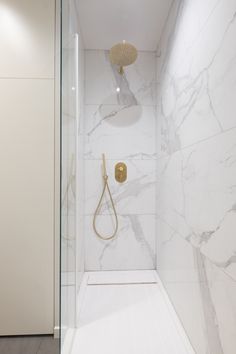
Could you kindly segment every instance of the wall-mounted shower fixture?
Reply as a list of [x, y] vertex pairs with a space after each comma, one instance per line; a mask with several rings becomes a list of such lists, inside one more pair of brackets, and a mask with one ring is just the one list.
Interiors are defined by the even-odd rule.
[[125, 72], [124, 71], [123, 67], [132, 64], [136, 61], [137, 57], [137, 50], [132, 44], [128, 43], [124, 40], [123, 39], [122, 43], [119, 43], [113, 46], [110, 50], [109, 55], [111, 63], [119, 66], [119, 72], [121, 75]]
[[[98, 204], [94, 214], [93, 223], [93, 229], [97, 236], [103, 240], [108, 240], [112, 239], [116, 236], [118, 229], [118, 218], [115, 206], [111, 193], [108, 183], [108, 177], [107, 173], [106, 168], [105, 154], [102, 154], [103, 166], [102, 164], [103, 178], [104, 184], [101, 196]], [[115, 219], [115, 228], [113, 234], [109, 236], [104, 236], [99, 232], [98, 231], [96, 225], [96, 219], [100, 210], [102, 203], [103, 197], [104, 199], [106, 189], [107, 189], [111, 204], [114, 213]]]
[[122, 183], [126, 181], [127, 177], [127, 167], [125, 163], [121, 162], [120, 162], [115, 165], [115, 178], [117, 182]]

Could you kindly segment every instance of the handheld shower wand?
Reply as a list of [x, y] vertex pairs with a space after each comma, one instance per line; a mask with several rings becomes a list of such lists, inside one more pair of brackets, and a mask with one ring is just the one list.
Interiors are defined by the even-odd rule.
[[[98, 204], [94, 214], [93, 223], [93, 227], [94, 231], [99, 238], [103, 240], [109, 240], [113, 239], [116, 235], [118, 230], [118, 218], [114, 202], [112, 196], [109, 186], [108, 181], [108, 177], [106, 169], [106, 165], [105, 154], [102, 154], [102, 158], [103, 162], [102, 167], [103, 178], [104, 184], [101, 196]], [[109, 196], [112, 208], [114, 212], [115, 220], [115, 229], [111, 236], [105, 236], [100, 233], [97, 229], [96, 224], [96, 220], [101, 207], [103, 198], [105, 194], [106, 189], [107, 189]]]
[[107, 175], [106, 166], [105, 154], [104, 153], [102, 154], [103, 166], [102, 164], [103, 168], [103, 178], [108, 177]]

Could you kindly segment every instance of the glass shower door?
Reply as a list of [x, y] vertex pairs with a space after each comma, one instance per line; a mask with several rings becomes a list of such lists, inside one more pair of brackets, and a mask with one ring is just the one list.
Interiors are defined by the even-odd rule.
[[77, 36], [71, 33], [70, 24], [70, 10], [68, 2], [62, 2], [62, 27], [61, 50], [61, 144], [61, 344], [62, 350], [67, 344], [68, 339], [72, 335], [71, 333], [75, 327], [76, 301], [76, 202], [76, 168], [77, 154], [76, 152], [77, 138], [76, 134], [77, 130], [77, 105], [78, 107], [76, 74], [77, 68], [76, 62], [77, 52]]
[[76, 9], [74, 1], [68, 0], [61, 0], [61, 322], [61, 349], [62, 353], [68, 353], [70, 348], [76, 326], [77, 308], [77, 297], [83, 273], [84, 266], [83, 255], [83, 168], [83, 140], [82, 127], [80, 126], [81, 116], [83, 113], [83, 86], [84, 56], [83, 43], [79, 34], [78, 19], [76, 15]]

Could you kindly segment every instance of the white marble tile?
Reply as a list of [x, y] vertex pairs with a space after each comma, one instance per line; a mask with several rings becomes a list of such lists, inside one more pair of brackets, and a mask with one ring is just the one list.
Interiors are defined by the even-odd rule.
[[212, 303], [214, 307], [215, 313], [215, 321], [218, 324], [219, 334], [221, 341], [222, 353], [231, 354], [235, 353], [236, 349], [236, 304], [235, 300], [236, 296], [236, 281], [229, 277], [220, 269], [205, 259], [205, 264], [208, 283], [209, 291], [211, 295]]
[[[156, 72], [155, 53], [151, 52], [139, 52], [137, 61], [132, 65], [126, 68], [123, 77], [119, 74], [116, 67], [112, 65], [109, 60], [108, 51], [86, 50], [85, 61], [85, 98], [86, 108], [84, 116], [85, 154], [85, 214], [88, 221], [85, 229], [86, 239], [86, 263], [87, 269], [131, 269], [153, 269], [155, 261], [155, 222], [154, 217], [156, 204], [155, 199], [155, 193], [156, 169], [155, 165], [156, 151], [156, 114], [155, 101]], [[103, 182], [101, 174], [101, 154], [106, 153], [108, 180], [117, 211], [121, 220], [121, 226], [122, 230], [115, 242], [115, 247], [112, 242], [109, 248], [95, 237], [92, 228], [92, 216], [97, 206], [103, 187]], [[110, 233], [112, 229], [111, 217], [106, 215], [112, 212], [109, 204], [103, 203], [100, 213], [105, 216], [99, 218], [99, 226], [106, 232]], [[128, 170], [128, 177], [126, 183], [120, 184], [115, 181], [114, 174], [115, 164], [121, 161], [126, 162]], [[133, 249], [132, 255], [128, 255], [129, 249]], [[125, 238], [120, 237], [124, 232]], [[150, 220], [150, 226], [146, 223]]]
[[[113, 104], [136, 105], [138, 104], [151, 105], [155, 105], [155, 53], [151, 52], [139, 52], [137, 60], [134, 64], [126, 68], [125, 69], [125, 73], [123, 77], [119, 74], [116, 67], [112, 66], [109, 60], [108, 51], [96, 50], [86, 50], [85, 61], [85, 104], [96, 104], [100, 105]], [[120, 87], [120, 93], [116, 91], [117, 87]]]
[[[228, 42], [229, 38], [231, 42], [231, 47], [234, 47], [234, 41], [232, 41], [231, 32], [235, 30], [235, 15], [236, 5], [234, 0], [228, 0], [226, 4], [224, 1], [215, 2], [216, 6], [212, 6], [211, 12], [208, 17], [202, 29], [199, 33], [190, 50], [185, 52], [186, 54], [183, 63], [183, 65], [179, 66], [179, 72], [190, 69], [190, 73], [193, 77], [205, 70], [211, 69], [211, 66], [215, 64], [214, 61], [219, 59], [216, 57], [224, 53], [226, 59], [221, 69], [226, 68], [230, 57], [230, 51], [228, 52], [226, 47], [223, 46]], [[203, 3], [202, 1], [201, 7], [202, 7], [201, 11], [204, 12]]]
[[194, 143], [198, 142], [221, 132], [222, 128], [216, 116], [210, 99], [208, 93], [208, 78], [206, 73], [191, 83], [187, 83], [188, 87], [183, 90], [179, 87], [178, 78], [172, 80], [164, 92], [162, 92], [161, 113], [160, 119], [162, 120], [162, 147], [163, 153], [170, 154]]
[[76, 239], [75, 219], [74, 215], [62, 215], [62, 219], [61, 226], [62, 227], [61, 234], [61, 263], [62, 271], [69, 272], [73, 271], [75, 270], [76, 258], [76, 252], [75, 247], [76, 243], [75, 239]]
[[[72, 170], [74, 170], [75, 166], [75, 159], [76, 143], [76, 139], [75, 135], [67, 135], [65, 131], [71, 129], [69, 124], [66, 125], [68, 126], [64, 128], [64, 131], [62, 134], [61, 147], [62, 145], [61, 161], [62, 159], [63, 168], [67, 165], [70, 165], [70, 161], [74, 161], [73, 164], [74, 167], [73, 168], [71, 167]], [[69, 166], [66, 168], [70, 169], [71, 168]]]
[[116, 93], [116, 89], [117, 87], [110, 63], [105, 51], [100, 50], [86, 50], [85, 53], [85, 104], [98, 104], [98, 105], [106, 103], [109, 104], [117, 104]]
[[158, 272], [163, 282], [171, 300], [186, 330], [197, 353], [221, 353], [218, 348], [221, 348], [220, 338], [218, 328], [218, 322], [215, 316], [215, 310], [209, 290], [204, 265], [203, 257], [198, 249], [193, 246], [178, 234], [167, 224], [158, 220], [158, 236], [158, 245], [157, 266]]
[[166, 75], [168, 71], [172, 75], [181, 66], [187, 53], [191, 51], [199, 37], [202, 33], [206, 34], [205, 27], [209, 19], [214, 12], [214, 9], [219, 5], [220, 1], [218, 0], [200, 0], [196, 2], [187, 1], [185, 2], [177, 1], [173, 2], [171, 11], [168, 18], [158, 46], [157, 69], [157, 78], [159, 79], [164, 67], [168, 70], [163, 74]]
[[62, 166], [63, 167], [62, 172], [62, 184], [61, 205], [61, 211], [63, 215], [75, 215], [76, 193], [76, 177], [75, 179], [76, 174], [75, 170], [76, 168], [75, 155], [75, 151], [74, 151], [69, 159], [63, 161]]
[[[162, 132], [162, 152], [168, 154], [214, 135], [235, 126], [234, 114], [235, 110], [235, 101], [232, 96], [235, 89], [236, 72], [235, 67], [235, 43], [236, 23], [234, 14], [236, 9], [235, 1], [231, 0], [226, 3], [222, 1], [217, 2], [211, 1], [203, 3], [202, 1], [197, 4], [186, 3], [181, 11], [174, 38], [167, 38], [173, 45], [164, 51], [160, 46], [159, 50], [165, 58], [159, 58], [159, 79], [157, 99], [161, 106]], [[203, 24], [199, 19], [199, 30], [196, 21], [199, 15], [194, 13], [196, 10], [199, 14], [200, 8], [205, 19]], [[190, 27], [189, 31], [183, 33], [185, 26]], [[205, 18], [205, 7], [209, 16]], [[189, 42], [192, 35], [192, 42], [190, 46]], [[165, 66], [161, 64], [166, 59]], [[194, 27], [191, 35], [192, 25]], [[212, 7], [209, 14], [210, 5]]]
[[85, 114], [85, 158], [100, 158], [102, 153], [105, 152], [109, 153], [109, 158], [122, 159], [134, 159], [136, 158], [151, 159], [155, 158], [156, 154], [156, 145], [155, 126], [156, 122], [155, 107], [139, 105], [129, 107], [118, 105], [107, 105], [103, 106], [93, 105], [86, 105]]
[[[111, 160], [107, 159], [107, 172], [109, 177], [108, 180], [110, 188], [118, 214], [155, 214], [155, 204], [156, 170], [155, 161], [149, 160], [123, 160], [127, 165], [127, 181], [121, 184], [116, 181], [114, 177], [114, 172], [115, 164], [120, 160]], [[103, 185], [103, 181], [101, 173], [101, 160], [87, 160], [85, 163], [85, 214], [93, 214], [96, 208], [102, 192]], [[108, 202], [102, 204], [101, 213], [107, 213], [111, 211], [111, 204]], [[106, 201], [108, 200], [106, 196]]]
[[138, 53], [138, 57], [136, 62], [132, 65], [125, 68], [125, 71], [127, 79], [130, 84], [130, 88], [132, 92], [134, 92], [136, 98], [138, 102], [142, 105], [155, 105], [156, 93], [156, 52], [146, 52], [142, 51]]
[[185, 240], [182, 236], [175, 231], [165, 222], [159, 218], [157, 218], [157, 269], [159, 274], [164, 282], [198, 282], [198, 273], [195, 258], [194, 250], [191, 244]]
[[236, 229], [236, 222], [235, 211], [227, 212], [226, 216], [225, 216], [215, 232], [213, 237], [206, 243], [201, 247], [202, 253], [206, 255], [212, 262], [222, 269], [236, 280], [236, 268], [232, 267], [236, 262], [236, 246], [234, 230]]
[[77, 213], [76, 223], [77, 221], [76, 230], [77, 234], [76, 247], [76, 265], [77, 285], [77, 291], [78, 291], [81, 284], [82, 279], [84, 271], [85, 255], [85, 230], [84, 232], [85, 227], [84, 222], [85, 224], [84, 215], [78, 215]]
[[235, 159], [236, 153], [235, 148], [236, 130], [234, 129], [223, 134], [175, 154], [168, 158], [162, 160], [159, 166], [162, 171], [159, 182], [159, 189], [157, 202], [159, 206], [158, 213], [174, 230], [187, 239], [194, 245], [201, 248], [201, 251], [213, 262], [226, 269], [234, 261], [235, 249], [236, 244], [231, 230], [235, 227], [235, 198], [236, 194], [235, 185], [235, 178], [236, 174]]
[[196, 2], [186, 1], [179, 6], [175, 1], [157, 52], [157, 77], [158, 85], [157, 98], [158, 136], [162, 138], [158, 146], [158, 156], [165, 156], [157, 160], [158, 172], [157, 211], [158, 254], [157, 259], [161, 277], [197, 353], [222, 354], [235, 352], [235, 332], [236, 328], [235, 315], [236, 244], [233, 230], [236, 228], [235, 217], [235, 208], [236, 192], [235, 185], [236, 171], [235, 166], [236, 156], [235, 143], [236, 139], [235, 100], [233, 96], [235, 91], [236, 68], [235, 64], [236, 4], [234, 0], [224, 1], [211, 0], [205, 1], [200, 0]]
[[[113, 239], [109, 241], [104, 241], [98, 238], [95, 233], [92, 226], [93, 220], [93, 216], [91, 215], [85, 217], [85, 243], [85, 270], [125, 270], [148, 269], [155, 269], [155, 263], [156, 236], [155, 227], [155, 215], [118, 215], [119, 226], [117, 236]], [[106, 236], [110, 235], [113, 232], [114, 228], [113, 218], [109, 215], [97, 216], [97, 229]]]
[[234, 90], [235, 84], [236, 72], [234, 63], [236, 46], [234, 41], [236, 30], [236, 25], [235, 16], [236, 6], [235, 1], [231, 0], [226, 3], [220, 0], [213, 13], [209, 18], [203, 30], [200, 34], [193, 48], [188, 54], [184, 61], [183, 65], [186, 75], [186, 68], [189, 64], [188, 76], [192, 78], [202, 78], [206, 76], [207, 82], [206, 86], [208, 91], [207, 92], [212, 112], [218, 122], [220, 127], [224, 130], [235, 126], [234, 112], [235, 110], [235, 101], [232, 94]]

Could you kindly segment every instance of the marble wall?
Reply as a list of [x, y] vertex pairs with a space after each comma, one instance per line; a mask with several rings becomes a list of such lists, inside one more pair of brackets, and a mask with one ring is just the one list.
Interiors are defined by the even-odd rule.
[[[85, 97], [84, 142], [85, 176], [85, 231], [86, 237], [85, 266], [86, 270], [114, 270], [155, 269], [156, 229], [156, 202], [155, 198], [156, 182], [156, 106], [155, 102], [156, 64], [156, 57], [154, 52], [139, 52], [137, 62], [126, 69], [123, 77], [118, 73], [117, 68], [112, 66], [108, 57], [108, 51], [98, 50], [86, 50], [85, 57]], [[119, 230], [116, 238], [110, 241], [104, 241], [99, 239], [94, 232], [92, 225], [94, 212], [102, 192], [103, 184], [101, 169], [101, 161], [102, 153], [106, 154], [109, 183], [117, 210], [119, 222]], [[114, 231], [114, 218], [109, 203], [103, 203], [97, 222], [98, 229], [107, 236]], [[127, 163], [128, 177], [125, 183], [119, 184], [114, 177], [114, 166], [119, 160]]]
[[197, 354], [232, 354], [236, 352], [236, 183], [236, 102], [235, 98], [236, 78], [236, 0], [194, 0], [174, 1], [157, 52], [157, 173], [157, 269], [179, 316], [195, 349]]

